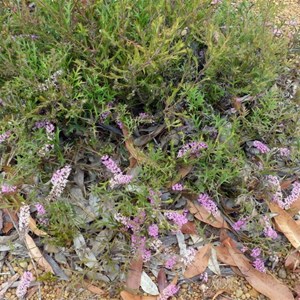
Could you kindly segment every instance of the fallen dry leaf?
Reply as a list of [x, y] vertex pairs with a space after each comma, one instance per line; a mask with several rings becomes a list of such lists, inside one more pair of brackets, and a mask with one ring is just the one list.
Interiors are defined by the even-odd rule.
[[293, 252], [288, 255], [285, 261], [285, 267], [289, 270], [293, 271], [293, 272], [299, 267], [300, 261], [300, 254], [297, 250], [297, 252]]
[[177, 183], [190, 173], [193, 167], [192, 165], [185, 165], [187, 166], [180, 167], [177, 172], [176, 177], [176, 179], [175, 179], [167, 185], [167, 188], [169, 188], [176, 184]]
[[159, 292], [161, 292], [166, 288], [168, 284], [166, 276], [165, 270], [164, 268], [160, 268], [160, 269], [157, 276], [157, 280]]
[[86, 289], [87, 290], [94, 294], [100, 295], [104, 295], [107, 293], [104, 290], [94, 285], [93, 285], [87, 281], [85, 280], [83, 281], [82, 281], [80, 285]]
[[3, 211], [3, 213], [7, 215], [11, 219], [11, 223], [10, 221], [5, 221], [5, 218], [4, 221], [2, 232], [5, 234], [7, 234], [13, 227], [14, 229], [14, 223], [17, 224], [18, 224], [18, 218], [17, 213], [8, 208], [4, 208]]
[[47, 236], [47, 233], [42, 230], [41, 230], [38, 228], [37, 227], [36, 222], [30, 215], [29, 220], [29, 227], [30, 229], [35, 235], [40, 236]]
[[188, 221], [187, 223], [183, 224], [183, 225], [180, 230], [184, 234], [196, 234], [197, 230], [196, 232], [196, 224], [194, 222]]
[[51, 266], [43, 256], [41, 252], [37, 246], [36, 245], [33, 239], [27, 234], [25, 234], [25, 240], [26, 246], [29, 251], [31, 258], [35, 260], [45, 271], [54, 274], [54, 272]]
[[216, 216], [214, 216], [203, 207], [197, 204], [195, 204], [191, 201], [188, 200], [188, 204], [187, 206], [191, 214], [192, 214], [199, 220], [212, 226], [216, 228], [223, 228], [230, 229], [230, 228], [226, 222], [220, 214], [219, 214]]
[[1, 285], [0, 290], [1, 288], [0, 293], [0, 299], [4, 299], [4, 296], [7, 291], [12, 285], [14, 282], [18, 280], [20, 276], [19, 274], [15, 274], [4, 283]]
[[283, 284], [275, 278], [268, 274], [257, 271], [250, 263], [243, 254], [240, 253], [232, 242], [230, 238], [229, 238], [223, 242], [229, 253], [232, 257], [237, 266], [245, 278], [249, 283], [252, 287], [262, 294], [268, 297], [272, 300], [283, 300], [281, 299], [290, 300], [294, 300], [293, 294], [288, 287]]
[[229, 291], [224, 290], [226, 289], [222, 289], [218, 291], [217, 291], [215, 295], [213, 296], [212, 300], [214, 300], [220, 295], [224, 293], [231, 294], [227, 292]]
[[157, 296], [146, 296], [131, 294], [130, 292], [126, 291], [122, 291], [120, 294], [123, 300], [157, 300]]
[[129, 268], [127, 277], [126, 282], [126, 287], [131, 290], [138, 290], [140, 286], [141, 280], [142, 269], [143, 265], [143, 261], [141, 253], [138, 253], [132, 260]]
[[125, 138], [125, 145], [127, 149], [131, 156], [130, 159], [130, 168], [132, 168], [137, 164], [135, 163], [140, 163], [144, 164], [149, 165], [156, 168], [158, 167], [158, 165], [150, 159], [140, 150], [136, 147], [134, 146], [134, 142], [132, 137], [129, 134], [129, 132], [127, 128], [123, 124], [122, 131]]
[[217, 253], [217, 259], [221, 262], [231, 266], [236, 266], [236, 264], [235, 262], [229, 253], [227, 248], [223, 245], [219, 245], [221, 246], [216, 246], [214, 247]]
[[300, 197], [298, 197], [291, 205], [289, 209], [286, 211], [290, 214], [289, 215], [293, 216], [299, 212], [300, 210]]
[[190, 265], [188, 265], [183, 275], [184, 275], [185, 278], [191, 278], [204, 272], [206, 269], [208, 265], [209, 260], [211, 256], [211, 244], [207, 244], [198, 250], [193, 260]]
[[294, 247], [298, 250], [300, 249], [300, 227], [286, 211], [282, 209], [276, 204], [272, 202], [268, 203], [270, 209], [272, 212], [277, 214], [274, 218], [276, 224], [278, 228], [286, 237]]

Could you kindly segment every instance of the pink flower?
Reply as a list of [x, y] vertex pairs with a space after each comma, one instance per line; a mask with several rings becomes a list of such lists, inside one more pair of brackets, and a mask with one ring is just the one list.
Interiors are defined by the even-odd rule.
[[204, 193], [199, 195], [198, 200], [199, 204], [204, 207], [207, 211], [211, 213], [215, 216], [217, 215], [219, 211], [217, 206], [213, 200], [212, 200], [208, 194]]
[[284, 203], [282, 201], [283, 196], [282, 193], [281, 189], [280, 182], [277, 176], [268, 175], [267, 178], [268, 183], [271, 185], [272, 191], [272, 201], [276, 202], [282, 209], [284, 207]]
[[0, 145], [2, 143], [10, 137], [11, 133], [10, 131], [7, 131], [3, 133], [0, 135]]
[[148, 230], [148, 234], [152, 237], [153, 237], [157, 238], [158, 236], [158, 231], [159, 229], [157, 225], [155, 224], [153, 224], [149, 226]]
[[56, 171], [53, 175], [51, 179], [51, 184], [52, 182], [53, 186], [48, 197], [47, 196], [47, 200], [53, 200], [59, 197], [62, 193], [68, 181], [67, 178], [69, 177], [71, 170], [71, 166], [67, 165], [65, 167]]
[[175, 191], [182, 191], [183, 189], [183, 185], [179, 183], [176, 183], [178, 184], [174, 184], [172, 187], [172, 190]]
[[293, 202], [300, 198], [300, 184], [299, 182], [295, 182], [292, 184], [292, 188], [293, 187], [290, 195], [286, 197], [283, 201], [284, 203], [284, 207], [285, 209], [289, 209]]
[[30, 213], [30, 209], [29, 205], [25, 205], [23, 204], [20, 209], [19, 220], [19, 231], [23, 233], [27, 232], [29, 224]]
[[115, 175], [120, 174], [122, 174], [122, 172], [121, 170], [117, 165], [114, 160], [113, 160], [107, 155], [105, 155], [101, 157], [102, 162], [106, 167], [109, 171]]
[[191, 248], [188, 248], [185, 254], [181, 259], [185, 266], [186, 266], [190, 265], [193, 261], [197, 252], [194, 248], [190, 247]]
[[257, 257], [260, 256], [261, 252], [261, 249], [257, 247], [257, 248], [252, 249], [251, 254], [249, 254], [253, 257]]
[[146, 249], [144, 249], [142, 256], [143, 262], [147, 262], [150, 261], [151, 257], [151, 251]]
[[243, 218], [235, 222], [232, 226], [234, 230], [239, 231], [242, 229], [245, 229], [246, 226], [247, 218]]
[[8, 184], [3, 184], [1, 187], [1, 193], [4, 194], [14, 193], [16, 191], [17, 187], [16, 186], [6, 185]]
[[179, 228], [179, 230], [182, 226], [188, 222], [188, 219], [183, 215], [179, 213], [175, 212], [165, 212], [164, 214], [167, 218], [175, 223]]
[[284, 157], [288, 157], [290, 154], [290, 150], [287, 148], [280, 148], [278, 149], [281, 156]]
[[133, 177], [130, 175], [124, 175], [121, 170], [117, 165], [108, 155], [104, 155], [101, 159], [103, 164], [104, 164], [109, 171], [114, 175], [112, 179], [110, 181], [110, 185], [112, 188], [116, 186], [117, 185], [125, 185], [129, 183], [132, 179]]
[[174, 266], [176, 264], [177, 260], [176, 256], [173, 256], [169, 258], [165, 263], [165, 268], [169, 269], [171, 270]]
[[205, 283], [209, 282], [208, 281], [208, 276], [207, 272], [205, 272], [199, 275], [199, 279]]
[[265, 264], [264, 266], [264, 261], [260, 258], [256, 258], [253, 262], [253, 264], [254, 268], [258, 270], [260, 272], [265, 273], [266, 271]]
[[265, 224], [265, 227], [263, 231], [264, 234], [267, 238], [276, 239], [278, 236], [277, 232], [272, 228], [271, 223], [268, 217], [266, 216], [262, 218], [264, 219], [263, 220]]
[[39, 203], [36, 203], [35, 205], [37, 212], [38, 215], [42, 215], [41, 216], [46, 214], [46, 211], [43, 205]]
[[177, 157], [180, 158], [186, 155], [187, 153], [192, 154], [197, 154], [201, 151], [200, 150], [204, 149], [208, 147], [206, 143], [202, 142], [194, 142], [196, 141], [189, 143], [181, 147], [181, 148], [178, 153]]
[[253, 146], [257, 148], [262, 154], [269, 152], [270, 150], [265, 144], [259, 141], [255, 140], [253, 143]]
[[162, 292], [159, 296], [158, 300], [167, 300], [171, 297], [175, 295], [179, 290], [179, 287], [173, 284], [171, 284], [167, 286]]
[[26, 295], [27, 291], [28, 287], [29, 288], [31, 281], [33, 281], [33, 274], [31, 272], [27, 271], [25, 272], [24, 272], [22, 276], [19, 284], [16, 291], [16, 294], [18, 298], [22, 298]]

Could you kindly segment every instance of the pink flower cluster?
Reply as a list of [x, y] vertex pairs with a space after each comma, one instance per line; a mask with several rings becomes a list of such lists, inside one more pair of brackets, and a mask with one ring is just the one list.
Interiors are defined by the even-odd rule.
[[69, 176], [71, 171], [71, 166], [69, 165], [67, 165], [61, 169], [58, 170], [52, 175], [51, 182], [53, 185], [53, 186], [48, 197], [47, 196], [47, 200], [52, 200], [56, 199], [61, 196], [62, 193], [68, 181], [69, 180], [67, 180]]
[[19, 231], [23, 233], [26, 233], [28, 229], [29, 223], [30, 213], [30, 209], [29, 205], [22, 205], [20, 209], [19, 218]]
[[2, 143], [10, 137], [11, 133], [10, 131], [7, 131], [3, 133], [0, 135], [0, 145]]
[[264, 261], [260, 258], [255, 258], [255, 259], [252, 264], [253, 264], [254, 268], [258, 270], [260, 272], [265, 273], [266, 271], [265, 264], [264, 266]]
[[281, 189], [280, 182], [277, 176], [268, 175], [267, 178], [268, 183], [270, 184], [273, 190], [272, 193], [273, 191], [272, 197], [272, 201], [276, 202], [277, 203], [281, 206], [283, 197]]
[[293, 188], [292, 189], [291, 194], [284, 199], [284, 207], [285, 209], [289, 209], [293, 202], [300, 198], [300, 183], [298, 182], [294, 182], [292, 185]]
[[179, 290], [179, 287], [173, 284], [169, 284], [160, 294], [158, 298], [158, 300], [167, 300], [171, 297], [175, 295]]
[[190, 265], [193, 261], [195, 257], [197, 252], [194, 248], [191, 247], [187, 249], [185, 254], [183, 255], [185, 256], [182, 256], [181, 260], [185, 266], [186, 266]]
[[41, 203], [36, 203], [35, 205], [37, 212], [37, 217], [40, 224], [42, 224], [46, 225], [48, 223], [48, 219], [45, 217], [46, 213], [46, 211], [44, 207]]
[[16, 186], [12, 186], [7, 184], [3, 184], [1, 187], [1, 193], [4, 194], [8, 194], [13, 193], [15, 192], [17, 188]]
[[125, 185], [131, 182], [132, 178], [132, 176], [130, 175], [124, 175], [121, 170], [117, 165], [108, 155], [104, 155], [101, 159], [106, 168], [114, 175], [112, 179], [110, 181], [110, 185], [112, 188], [116, 186], [117, 185]]
[[150, 204], [154, 206], [159, 206], [160, 204], [160, 202], [161, 198], [160, 200], [161, 195], [162, 195], [160, 191], [158, 191], [158, 192], [151, 189], [150, 188], [149, 193], [148, 199], [150, 200]]
[[54, 147], [54, 146], [52, 143], [52, 142], [54, 138], [54, 132], [55, 128], [53, 124], [47, 120], [42, 120], [44, 121], [39, 121], [35, 123], [34, 129], [45, 128], [48, 141], [50, 142], [48, 143], [47, 143], [40, 149], [38, 153], [43, 156], [47, 154], [46, 153], [50, 152]]
[[262, 154], [268, 153], [270, 150], [267, 145], [266, 145], [263, 143], [259, 141], [255, 140], [253, 143], [253, 146], [259, 150]]
[[164, 267], [165, 265], [165, 269], [166, 268], [170, 270], [174, 267], [177, 261], [177, 260], [176, 256], [173, 256], [168, 259], [167, 260], [165, 263]]
[[192, 154], [197, 154], [201, 151], [200, 150], [204, 149], [208, 147], [206, 143], [202, 142], [197, 142], [193, 141], [195, 142], [191, 142], [183, 146], [182, 147], [179, 151], [177, 155], [178, 158], [180, 158], [186, 155], [187, 153]]
[[278, 148], [279, 152], [279, 154], [283, 157], [288, 157], [290, 154], [290, 150], [287, 148]]
[[167, 217], [166, 218], [174, 222], [175, 224], [178, 228], [178, 230], [185, 224], [189, 221], [188, 220], [184, 215], [177, 212], [166, 212], [163, 214]]
[[31, 272], [27, 271], [25, 272], [24, 272], [22, 276], [19, 284], [16, 291], [16, 294], [18, 298], [23, 299], [27, 292], [27, 290], [30, 286], [30, 284], [33, 280], [33, 274]]
[[157, 238], [158, 237], [158, 233], [159, 229], [157, 225], [155, 224], [153, 224], [149, 226], [148, 231], [149, 236]]
[[300, 182], [297, 181], [292, 184], [292, 189], [290, 195], [283, 199], [283, 197], [280, 184], [278, 177], [269, 175], [270, 176], [267, 176], [268, 181], [275, 190], [275, 191], [272, 196], [272, 201], [276, 202], [282, 209], [289, 209], [293, 202], [294, 202], [300, 198]]
[[270, 220], [266, 215], [264, 218], [263, 216], [264, 225], [265, 223], [265, 229], [264, 227], [263, 234], [264, 232], [265, 237], [273, 239], [276, 239], [278, 236], [277, 232], [272, 228]]
[[208, 212], [212, 213], [212, 215], [216, 216], [219, 212], [217, 205], [215, 203], [208, 194], [204, 193], [203, 193], [199, 195], [198, 200], [199, 204], [205, 208]]
[[232, 226], [232, 228], [236, 231], [240, 231], [241, 229], [245, 229], [247, 222], [248, 219], [247, 218], [243, 218], [235, 222]]
[[201, 274], [200, 273], [199, 278], [202, 282], [207, 283], [208, 281], [208, 276], [207, 272], [205, 272]]
[[183, 189], [183, 185], [179, 183], [176, 183], [178, 184], [174, 184], [172, 187], [172, 190], [175, 191], [182, 191]]
[[261, 254], [261, 249], [257, 247], [257, 248], [252, 249], [251, 254], [250, 254], [254, 259], [253, 263], [252, 263], [255, 269], [256, 269], [260, 272], [266, 272], [266, 267], [265, 269], [264, 261], [260, 258], [259, 257]]

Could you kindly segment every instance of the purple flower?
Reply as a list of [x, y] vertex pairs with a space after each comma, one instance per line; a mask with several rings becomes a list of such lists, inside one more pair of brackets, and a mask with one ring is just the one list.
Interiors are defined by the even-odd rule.
[[253, 143], [253, 146], [257, 148], [262, 154], [267, 153], [271, 150], [263, 143], [259, 141], [255, 140]]
[[184, 255], [181, 259], [184, 265], [186, 266], [190, 265], [193, 261], [195, 257], [197, 252], [194, 248], [191, 247], [187, 249], [185, 254]]
[[240, 231], [241, 229], [245, 229], [247, 220], [247, 218], [243, 218], [235, 222], [232, 226], [235, 231]]
[[47, 200], [53, 200], [59, 197], [62, 193], [68, 181], [67, 178], [69, 177], [71, 170], [71, 166], [67, 165], [63, 168], [58, 170], [52, 175], [51, 182], [53, 185], [53, 186], [48, 197], [47, 196]]
[[179, 287], [171, 283], [172, 284], [170, 284], [164, 289], [160, 295], [159, 294], [158, 300], [167, 300], [171, 297], [175, 295], [179, 290]]
[[41, 216], [46, 214], [46, 211], [43, 205], [39, 203], [36, 203], [35, 205], [37, 212], [37, 214]]
[[157, 238], [158, 236], [158, 231], [159, 229], [157, 225], [155, 224], [153, 224], [149, 226], [148, 230], [148, 234], [152, 237], [153, 237]]
[[146, 249], [144, 249], [142, 256], [143, 262], [147, 262], [150, 261], [151, 257], [151, 251]]
[[11, 133], [11, 131], [7, 131], [3, 133], [0, 135], [0, 145], [2, 143], [10, 137]]
[[7, 184], [3, 184], [1, 187], [1, 193], [4, 194], [14, 193], [15, 192], [17, 188], [16, 186], [12, 186]]
[[175, 212], [165, 212], [164, 214], [167, 218], [168, 219], [174, 222], [179, 228], [179, 229], [185, 224], [188, 222], [188, 219], [182, 214]]
[[26, 295], [27, 291], [28, 287], [29, 288], [31, 281], [33, 281], [33, 274], [31, 272], [27, 271], [25, 272], [24, 272], [22, 276], [19, 284], [16, 291], [16, 294], [18, 298], [22, 298]]
[[265, 224], [265, 227], [263, 231], [264, 234], [267, 238], [276, 239], [278, 236], [277, 232], [272, 228], [270, 220], [266, 215], [264, 218], [263, 216], [263, 220]]
[[267, 178], [268, 183], [271, 185], [272, 191], [272, 201], [276, 202], [282, 209], [284, 207], [284, 203], [282, 201], [283, 196], [282, 193], [281, 189], [280, 182], [277, 176], [268, 175]]
[[113, 173], [114, 176], [113, 177], [110, 181], [110, 185], [112, 188], [116, 186], [117, 185], [125, 185], [129, 183], [132, 179], [133, 178], [132, 175], [124, 175], [121, 170], [117, 165], [108, 155], [105, 155], [101, 157], [102, 161], [102, 162], [111, 173]]
[[199, 278], [202, 282], [207, 283], [208, 281], [208, 276], [207, 272], [205, 272], [201, 274], [200, 273]]
[[219, 211], [217, 206], [213, 200], [212, 200], [208, 194], [204, 193], [199, 195], [198, 200], [199, 204], [204, 207], [207, 211], [211, 213], [215, 216], [217, 215]]
[[261, 258], [257, 258], [253, 261], [252, 265], [253, 263], [254, 268], [258, 270], [260, 272], [265, 273], [266, 271], [265, 264], [264, 266], [264, 262]]
[[300, 184], [299, 182], [295, 182], [292, 184], [292, 188], [293, 187], [290, 195], [286, 197], [283, 201], [284, 203], [284, 207], [285, 209], [289, 209], [293, 202], [300, 198]]
[[166, 266], [164, 267], [170, 270], [173, 268], [177, 261], [177, 260], [176, 256], [173, 256], [171, 257], [166, 261], [164, 266]]
[[105, 155], [101, 157], [102, 162], [109, 171], [115, 175], [122, 174], [122, 172], [121, 170], [117, 165], [108, 155]]
[[252, 250], [250, 255], [253, 257], [257, 257], [260, 256], [261, 252], [261, 249], [257, 247], [253, 249]]
[[176, 183], [178, 184], [174, 184], [172, 187], [172, 190], [175, 191], [182, 191], [183, 189], [183, 185], [179, 183]]
[[197, 154], [201, 151], [200, 150], [204, 149], [208, 147], [206, 143], [202, 142], [194, 142], [196, 141], [189, 143], [181, 147], [181, 148], [178, 153], [177, 157], [180, 158], [186, 155], [187, 153], [192, 154]]

